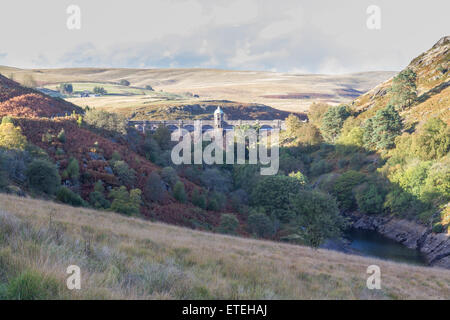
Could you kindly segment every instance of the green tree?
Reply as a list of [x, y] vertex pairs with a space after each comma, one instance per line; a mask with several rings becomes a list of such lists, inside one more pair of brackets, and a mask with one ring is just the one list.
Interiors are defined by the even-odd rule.
[[107, 94], [107, 92], [103, 87], [97, 86], [93, 89], [94, 94], [103, 95]]
[[136, 172], [131, 168], [128, 165], [125, 161], [119, 160], [121, 161], [115, 161], [113, 165], [113, 171], [121, 183], [127, 186], [131, 186], [134, 184], [136, 177]]
[[323, 117], [320, 129], [325, 140], [329, 142], [334, 142], [337, 137], [338, 137], [343, 126], [344, 122], [351, 114], [350, 108], [344, 105], [340, 105], [342, 106], [331, 107], [327, 110]]
[[166, 182], [172, 189], [177, 182], [178, 182], [179, 178], [175, 170], [171, 167], [166, 167], [162, 169], [161, 173], [161, 177], [165, 183]]
[[62, 83], [64, 84], [60, 84], [60, 92], [63, 94], [69, 94], [73, 93], [73, 88], [72, 84], [68, 83]]
[[56, 194], [56, 198], [60, 201], [67, 204], [74, 206], [84, 206], [85, 204], [84, 200], [77, 194], [73, 192], [73, 191], [66, 187], [62, 186], [58, 190]]
[[124, 185], [119, 188], [116, 188], [110, 191], [109, 197], [113, 199], [110, 209], [113, 211], [129, 215], [135, 214], [139, 214], [140, 206], [142, 201], [141, 196], [142, 192], [138, 189], [132, 189], [129, 193]]
[[160, 202], [164, 199], [165, 190], [163, 187], [163, 183], [158, 173], [154, 171], [149, 175], [144, 190], [144, 195], [146, 199], [152, 202]]
[[255, 234], [260, 237], [268, 237], [272, 235], [274, 231], [274, 227], [272, 222], [268, 216], [266, 214], [262, 213], [254, 213], [248, 216], [248, 226], [251, 232]]
[[317, 191], [311, 191], [301, 190], [300, 192], [290, 197], [290, 202], [291, 210], [296, 213], [295, 224], [297, 233], [306, 244], [316, 248], [320, 246], [326, 239], [340, 237], [342, 232], [346, 225], [345, 219], [340, 215], [337, 204], [333, 197]]
[[73, 181], [77, 181], [79, 179], [80, 175], [79, 165], [77, 159], [71, 157], [69, 161], [68, 165], [65, 171], [64, 172], [67, 177]]
[[393, 79], [392, 84], [391, 90], [392, 96], [390, 102], [392, 104], [398, 108], [403, 109], [412, 105], [417, 98], [416, 79], [417, 78], [416, 73], [412, 70], [408, 68], [402, 71]]
[[253, 190], [251, 197], [251, 204], [255, 206], [263, 207], [268, 213], [272, 214], [275, 218], [279, 219], [283, 222], [288, 222], [292, 217], [292, 213], [289, 209], [289, 195], [292, 193], [296, 193], [303, 188], [302, 184], [297, 178], [280, 175], [274, 176], [265, 176], [260, 178]]
[[195, 188], [192, 194], [192, 198], [191, 200], [194, 205], [203, 209], [206, 209], [206, 198], [204, 194], [201, 194], [198, 188]]
[[182, 203], [186, 202], [187, 198], [184, 185], [181, 181], [177, 181], [175, 185], [173, 191], [173, 195], [175, 199]]
[[220, 233], [229, 234], [236, 234], [237, 230], [239, 226], [239, 222], [235, 215], [233, 214], [222, 214], [221, 216], [220, 223], [217, 229]]
[[166, 126], [162, 125], [160, 125], [155, 131], [153, 135], [152, 134], [153, 139], [157, 142], [161, 149], [164, 150], [169, 149], [171, 140], [171, 135], [170, 131]]
[[377, 112], [375, 116], [367, 120], [365, 124], [363, 139], [365, 144], [368, 148], [385, 149], [391, 149], [395, 144], [395, 138], [400, 135], [403, 127], [402, 120], [399, 114], [392, 105], [388, 105], [387, 107]]
[[56, 166], [52, 163], [48, 161], [41, 159], [36, 159], [31, 162], [27, 169], [26, 174], [28, 183], [30, 187], [36, 191], [46, 193], [52, 195], [56, 192], [61, 182], [61, 179], [58, 173]]
[[361, 213], [368, 214], [377, 214], [382, 213], [383, 210], [384, 198], [383, 194], [377, 186], [378, 185], [365, 183], [355, 189], [355, 193], [354, 194], [358, 208]]
[[446, 155], [450, 152], [450, 129], [445, 122], [438, 118], [430, 118], [425, 124], [421, 130], [414, 136], [413, 141], [413, 148], [415, 152], [421, 159], [426, 160], [438, 159]]
[[354, 196], [354, 188], [359, 185], [365, 182], [365, 175], [357, 171], [349, 170], [344, 173], [338, 178], [337, 178], [333, 187], [333, 193], [336, 197], [342, 210], [351, 210], [356, 208], [356, 200]]
[[62, 128], [59, 133], [58, 132], [57, 138], [61, 143], [65, 143], [66, 141], [66, 137], [64, 128]]
[[105, 198], [104, 194], [105, 190], [103, 184], [104, 183], [100, 180], [95, 183], [94, 187], [94, 191], [90, 193], [89, 198], [89, 202], [94, 208], [99, 209], [106, 209], [110, 207], [110, 202]]

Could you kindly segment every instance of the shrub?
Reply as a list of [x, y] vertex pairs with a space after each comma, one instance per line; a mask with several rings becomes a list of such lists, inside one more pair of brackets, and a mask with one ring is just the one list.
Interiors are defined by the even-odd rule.
[[114, 173], [117, 177], [121, 183], [127, 186], [131, 186], [134, 184], [136, 177], [136, 172], [131, 168], [128, 165], [125, 161], [120, 160], [115, 162], [114, 161], [113, 168], [112, 168]]
[[163, 180], [165, 182], [171, 187], [173, 188], [176, 183], [177, 183], [179, 179], [177, 174], [175, 170], [171, 167], [166, 167], [162, 169], [161, 173], [161, 177]]
[[325, 140], [330, 142], [334, 142], [337, 137], [338, 137], [343, 126], [344, 122], [351, 114], [349, 107], [344, 105], [340, 105], [342, 106], [331, 107], [327, 110], [322, 119], [322, 123], [321, 124], [320, 129]]
[[6, 290], [6, 299], [13, 300], [38, 300], [57, 299], [59, 296], [60, 286], [57, 280], [40, 274], [34, 271], [24, 271], [17, 276], [11, 279], [7, 285]]
[[66, 204], [68, 204], [74, 206], [84, 206], [85, 204], [83, 199], [77, 194], [68, 188], [63, 186], [59, 188], [56, 194], [56, 199]]
[[236, 234], [236, 232], [239, 226], [239, 222], [235, 215], [233, 214], [222, 214], [221, 216], [220, 223], [217, 229], [220, 233], [229, 234]]
[[272, 214], [276, 218], [286, 222], [290, 220], [291, 214], [289, 210], [289, 193], [296, 193], [303, 188], [302, 184], [296, 178], [278, 175], [279, 176], [265, 176], [260, 178], [260, 179], [254, 188], [251, 197], [251, 204], [262, 207]]
[[59, 133], [58, 132], [57, 138], [61, 143], [65, 143], [66, 141], [66, 137], [64, 128], [63, 127]]
[[109, 195], [113, 200], [110, 209], [113, 211], [129, 215], [134, 214], [138, 214], [140, 211], [140, 206], [142, 201], [141, 196], [141, 190], [137, 189], [132, 189], [129, 193], [126, 188], [127, 187], [121, 186], [120, 188], [116, 188], [110, 191]]
[[248, 226], [252, 233], [253, 233], [260, 237], [268, 237], [272, 235], [274, 230], [273, 224], [269, 217], [263, 213], [252, 213], [248, 218]]
[[340, 237], [342, 232], [346, 225], [345, 219], [340, 214], [337, 204], [334, 198], [321, 192], [301, 190], [299, 193], [291, 196], [290, 203], [292, 210], [296, 213], [295, 224], [297, 232], [302, 238], [303, 242], [313, 247], [318, 247], [327, 239]]
[[310, 170], [311, 175], [313, 176], [317, 176], [330, 172], [333, 168], [333, 167], [327, 160], [323, 159], [321, 159], [321, 160], [313, 162], [311, 165]]
[[409, 106], [417, 99], [416, 80], [417, 76], [415, 72], [408, 68], [399, 73], [393, 80], [391, 89], [392, 95], [390, 102], [391, 103], [401, 109]]
[[107, 92], [104, 88], [104, 87], [103, 87], [98, 86], [94, 87], [93, 91], [94, 93], [99, 95], [103, 95], [107, 94]]
[[130, 82], [129, 81], [125, 79], [121, 79], [119, 83], [120, 85], [125, 86], [129, 86], [130, 84]]
[[0, 126], [0, 147], [11, 150], [24, 150], [27, 144], [26, 137], [22, 133], [21, 127], [15, 127], [13, 123], [9, 121], [8, 117], [4, 117]]
[[323, 117], [330, 107], [331, 106], [325, 103], [312, 103], [309, 108], [308, 111], [308, 118], [313, 125], [319, 126], [321, 125]]
[[383, 209], [384, 199], [383, 194], [375, 184], [364, 184], [356, 188], [355, 193], [355, 197], [358, 208], [361, 213], [368, 214], [374, 214], [381, 213]]
[[61, 182], [61, 179], [58, 173], [56, 166], [52, 163], [48, 161], [40, 159], [37, 159], [32, 161], [27, 170], [26, 174], [29, 186], [36, 191], [40, 191], [48, 194], [53, 195], [56, 191]]
[[89, 125], [99, 130], [108, 132], [114, 135], [122, 135], [127, 133], [127, 128], [125, 118], [115, 113], [110, 113], [102, 110], [90, 109], [92, 110], [87, 110], [84, 117], [84, 121]]
[[165, 189], [163, 185], [163, 183], [158, 173], [154, 171], [149, 175], [144, 190], [144, 195], [147, 200], [154, 202], [159, 202], [163, 200], [165, 193]]
[[184, 185], [181, 181], [178, 181], [175, 185], [173, 191], [173, 195], [175, 199], [182, 203], [186, 202], [187, 198]]
[[388, 105], [387, 107], [377, 112], [375, 116], [365, 121], [363, 138], [365, 146], [371, 149], [374, 148], [379, 150], [392, 148], [394, 146], [395, 138], [400, 135], [403, 127], [402, 120], [399, 114], [392, 105]]
[[192, 198], [191, 201], [194, 205], [203, 209], [206, 209], [206, 198], [204, 194], [201, 194], [198, 188], [195, 188], [192, 194]]
[[356, 208], [356, 200], [353, 193], [355, 187], [361, 184], [365, 181], [365, 175], [356, 171], [349, 170], [336, 179], [333, 189], [333, 193], [336, 197], [342, 210], [351, 210]]
[[59, 91], [63, 94], [71, 94], [73, 91], [73, 85], [69, 83], [62, 83], [64, 84], [60, 84], [60, 88]]

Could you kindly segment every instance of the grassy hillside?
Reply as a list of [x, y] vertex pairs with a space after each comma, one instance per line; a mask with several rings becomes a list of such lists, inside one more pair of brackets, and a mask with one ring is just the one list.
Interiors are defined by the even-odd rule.
[[[441, 39], [429, 50], [412, 60], [406, 68], [414, 71], [418, 77], [416, 82], [418, 99], [412, 106], [402, 111], [401, 114], [407, 124], [423, 123], [428, 119], [434, 117], [439, 117], [450, 124], [450, 109], [449, 111], [450, 99], [450, 37], [448, 36]], [[390, 89], [392, 85], [392, 79], [380, 84], [365, 94], [356, 99], [352, 105], [357, 111], [361, 112], [358, 118], [365, 119], [372, 116], [389, 102], [392, 96]]]
[[[326, 250], [313, 250], [306, 247], [212, 234], [125, 217], [113, 213], [74, 208], [43, 201], [0, 195], [0, 298], [47, 299], [282, 299], [450, 299], [450, 271], [434, 268], [425, 268], [348, 255]], [[74, 263], [80, 267], [82, 279], [81, 290], [69, 291], [66, 287], [66, 268]], [[380, 265], [382, 277], [382, 290], [370, 290], [366, 289], [367, 267], [373, 264]]]
[[[114, 84], [123, 79], [128, 80], [133, 87], [145, 88], [146, 85], [151, 85], [155, 90], [180, 95], [187, 93], [196, 94], [203, 100], [230, 100], [242, 103], [255, 103], [267, 105], [282, 110], [292, 112], [304, 112], [311, 102], [317, 100], [334, 104], [348, 102], [352, 99], [392, 76], [395, 72], [367, 72], [344, 75], [308, 75], [250, 71], [233, 71], [209, 69], [110, 69], [88, 68], [48, 69], [14, 69], [0, 66], [0, 73], [24, 83], [31, 78], [40, 86], [58, 84], [64, 82], [89, 82]], [[137, 101], [127, 101], [134, 106], [142, 106], [143, 102], [139, 101], [142, 97], [136, 96]], [[109, 103], [112, 107], [117, 102], [110, 98]], [[89, 101], [90, 106], [98, 100]], [[116, 101], [121, 105], [121, 101]]]

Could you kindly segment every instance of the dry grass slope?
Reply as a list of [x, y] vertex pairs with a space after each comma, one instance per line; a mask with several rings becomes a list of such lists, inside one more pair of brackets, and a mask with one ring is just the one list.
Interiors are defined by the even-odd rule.
[[[8, 298], [123, 299], [360, 299], [450, 299], [450, 271], [441, 269], [419, 267], [348, 255], [326, 250], [314, 250], [305, 247], [206, 233], [122, 216], [117, 214], [70, 207], [43, 201], [0, 195], [0, 297]], [[82, 290], [70, 291], [65, 288], [66, 268], [72, 264], [80, 265], [82, 272]], [[382, 290], [367, 290], [366, 285], [366, 267], [372, 264], [380, 265], [382, 273]]]

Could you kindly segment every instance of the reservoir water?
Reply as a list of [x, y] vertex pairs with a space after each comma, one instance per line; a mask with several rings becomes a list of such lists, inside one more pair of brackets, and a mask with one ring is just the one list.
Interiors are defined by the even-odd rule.
[[380, 234], [375, 231], [356, 229], [351, 229], [345, 233], [344, 237], [351, 242], [349, 244], [350, 249], [362, 255], [380, 258], [386, 260], [425, 266], [427, 265], [425, 258], [418, 250], [408, 248], [405, 246]]

